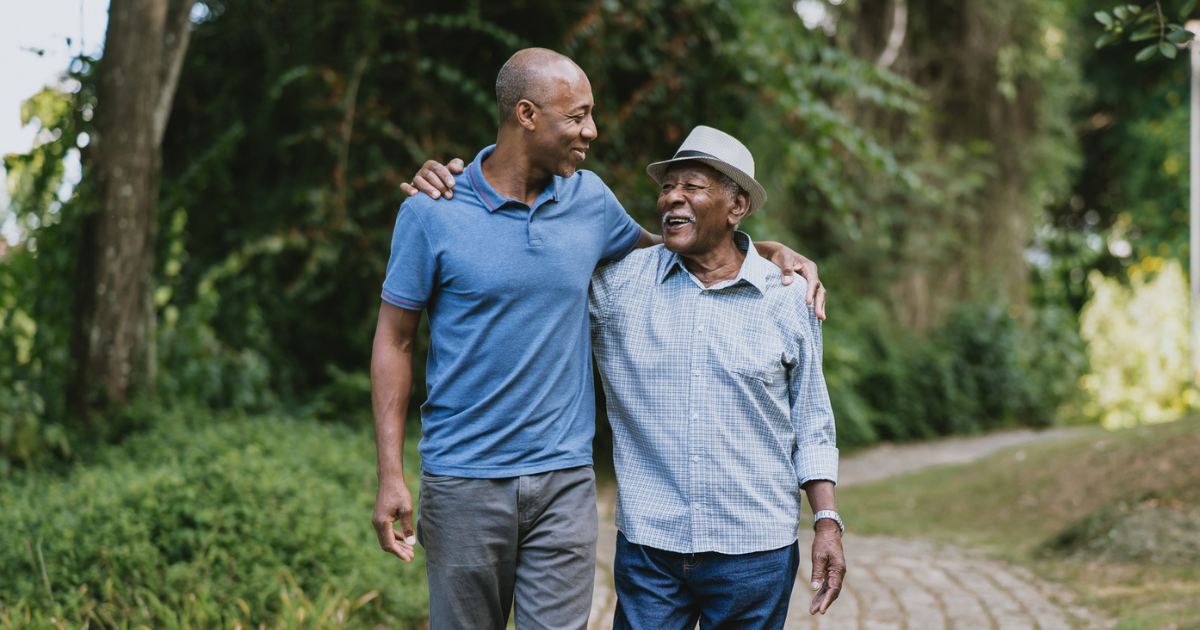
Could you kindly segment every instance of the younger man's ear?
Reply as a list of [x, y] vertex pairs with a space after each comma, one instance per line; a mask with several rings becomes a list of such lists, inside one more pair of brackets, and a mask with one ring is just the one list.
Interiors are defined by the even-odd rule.
[[537, 119], [541, 115], [537, 105], [528, 100], [523, 99], [516, 105], [516, 114], [518, 122], [526, 129], [532, 131], [536, 129]]

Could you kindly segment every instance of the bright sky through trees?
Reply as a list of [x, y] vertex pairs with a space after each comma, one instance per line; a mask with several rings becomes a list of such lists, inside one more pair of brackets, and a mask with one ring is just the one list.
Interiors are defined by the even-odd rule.
[[[36, 138], [34, 126], [22, 127], [20, 119], [20, 103], [47, 85], [55, 84], [68, 66], [72, 57], [82, 52], [94, 55], [102, 50], [109, 0], [0, 0], [0, 154], [28, 152]], [[0, 232], [11, 241], [16, 240], [15, 225], [0, 212]], [[0, 208], [7, 207], [7, 195], [4, 187], [0, 185]], [[77, 170], [77, 160], [73, 170]]]

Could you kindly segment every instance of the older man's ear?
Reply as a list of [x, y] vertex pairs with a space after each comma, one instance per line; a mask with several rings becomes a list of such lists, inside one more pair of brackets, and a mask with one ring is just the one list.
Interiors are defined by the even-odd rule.
[[750, 200], [748, 195], [743, 191], [739, 191], [734, 200], [734, 207], [730, 210], [729, 220], [730, 224], [735, 227], [748, 215]]

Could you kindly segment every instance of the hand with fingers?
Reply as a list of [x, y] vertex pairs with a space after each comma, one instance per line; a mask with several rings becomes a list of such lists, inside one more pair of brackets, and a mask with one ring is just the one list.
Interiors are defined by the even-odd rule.
[[392, 483], [381, 483], [378, 490], [372, 522], [377, 534], [382, 550], [392, 554], [407, 562], [411, 562], [415, 555], [414, 548], [416, 542], [413, 526], [413, 502], [411, 494], [403, 480]]
[[826, 318], [825, 308], [826, 300], [826, 290], [819, 279], [816, 264], [802, 255], [786, 247], [780, 246], [779, 251], [771, 256], [771, 261], [781, 268], [783, 285], [791, 285], [793, 273], [798, 273], [805, 278], [808, 284], [806, 295], [806, 303], [814, 306], [815, 315], [823, 322]]
[[818, 522], [812, 548], [812, 563], [811, 588], [816, 594], [809, 608], [810, 615], [824, 614], [829, 607], [839, 596], [846, 573], [846, 565], [838, 523], [828, 520], [823, 520]]
[[436, 200], [443, 196], [448, 199], [452, 199], [455, 183], [454, 176], [462, 173], [464, 169], [464, 161], [455, 157], [447, 165], [443, 165], [435, 160], [428, 160], [418, 171], [411, 184], [405, 183], [401, 184], [402, 191], [409, 197], [424, 192]]

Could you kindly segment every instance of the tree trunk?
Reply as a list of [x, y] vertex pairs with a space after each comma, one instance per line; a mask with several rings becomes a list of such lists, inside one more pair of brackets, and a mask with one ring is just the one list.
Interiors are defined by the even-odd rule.
[[76, 278], [76, 305], [72, 349], [76, 364], [71, 395], [78, 417], [87, 426], [89, 411], [111, 403], [124, 404], [134, 394], [152, 389], [155, 365], [153, 279], [155, 230], [161, 161], [159, 151], [189, 34], [189, 15], [194, 0], [112, 0], [103, 58], [98, 68], [96, 117], [89, 169], [98, 208], [84, 220]]

